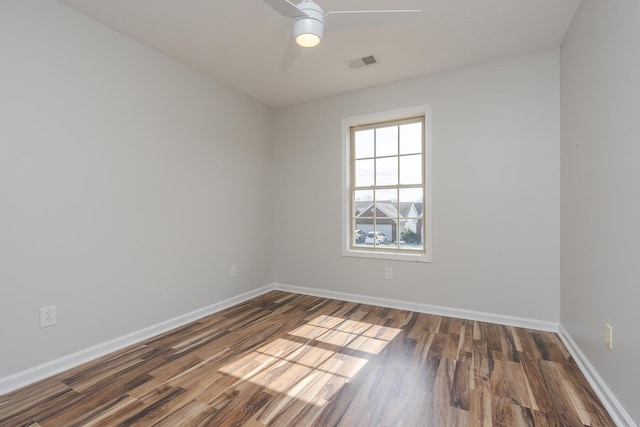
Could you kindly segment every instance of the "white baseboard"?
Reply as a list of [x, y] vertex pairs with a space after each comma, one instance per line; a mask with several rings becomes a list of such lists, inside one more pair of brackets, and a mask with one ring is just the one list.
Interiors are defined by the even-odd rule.
[[509, 316], [440, 306], [389, 299], [319, 289], [295, 286], [276, 283], [272, 285], [274, 289], [289, 292], [333, 299], [411, 311], [492, 323], [558, 333], [558, 324], [553, 322]]
[[560, 323], [559, 328], [559, 335], [561, 339], [591, 386], [614, 421], [617, 426], [638, 427], [600, 376], [565, 328]]
[[269, 285], [250, 291], [188, 313], [97, 345], [62, 357], [0, 379], [0, 395], [4, 394], [35, 382], [72, 368], [105, 355], [165, 332], [246, 301], [261, 295], [274, 289], [273, 285]]

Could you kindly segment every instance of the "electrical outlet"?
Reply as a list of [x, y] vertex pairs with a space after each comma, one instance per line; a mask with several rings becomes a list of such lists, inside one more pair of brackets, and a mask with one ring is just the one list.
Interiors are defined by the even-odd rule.
[[236, 277], [237, 275], [237, 266], [235, 264], [230, 266], [230, 277]]
[[56, 324], [56, 306], [49, 306], [40, 308], [40, 328], [44, 328], [52, 326]]
[[607, 324], [605, 324], [605, 334], [604, 343], [606, 347], [610, 350], [614, 349], [613, 348], [613, 344], [612, 340], [613, 330], [611, 325]]
[[393, 279], [393, 271], [391, 267], [386, 267], [385, 270], [385, 277], [388, 281], [389, 280]]

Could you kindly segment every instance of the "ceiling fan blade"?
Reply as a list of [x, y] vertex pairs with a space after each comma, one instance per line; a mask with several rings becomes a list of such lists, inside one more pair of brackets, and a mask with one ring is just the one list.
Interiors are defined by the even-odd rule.
[[282, 71], [285, 71], [291, 66], [302, 50], [301, 46], [298, 46], [293, 37], [291, 37], [286, 47], [282, 58], [278, 68]]
[[296, 7], [296, 5], [287, 0], [262, 0], [267, 4], [281, 14], [286, 17], [293, 18], [304, 16], [306, 16], [306, 14]]
[[364, 28], [381, 27], [387, 26], [406, 25], [417, 23], [422, 10], [358, 10], [356, 11], [332, 11], [325, 14], [325, 32], [349, 30]]

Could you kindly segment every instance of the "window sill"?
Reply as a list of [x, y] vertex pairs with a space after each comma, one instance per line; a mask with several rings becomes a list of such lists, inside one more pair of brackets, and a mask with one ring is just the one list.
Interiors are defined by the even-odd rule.
[[356, 250], [348, 248], [350, 249], [343, 249], [342, 256], [359, 258], [380, 259], [396, 261], [405, 261], [412, 262], [431, 263], [432, 261], [431, 256], [423, 253], [417, 254], [404, 253], [386, 252], [378, 251]]

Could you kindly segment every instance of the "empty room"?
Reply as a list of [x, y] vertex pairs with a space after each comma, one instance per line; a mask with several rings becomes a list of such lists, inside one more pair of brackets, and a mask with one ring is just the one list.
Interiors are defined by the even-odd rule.
[[636, 255], [640, 246], [640, 180], [637, 108], [640, 91], [640, 3], [636, 0], [237, 0], [2, 0], [0, 10], [0, 426], [632, 426], [640, 425], [640, 287]]

